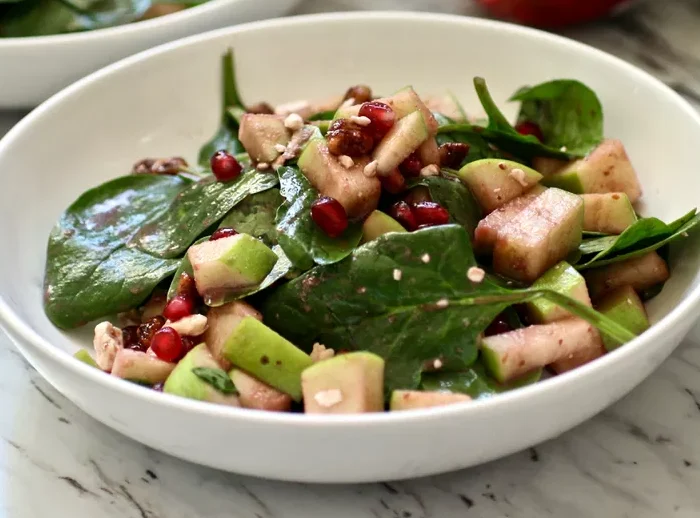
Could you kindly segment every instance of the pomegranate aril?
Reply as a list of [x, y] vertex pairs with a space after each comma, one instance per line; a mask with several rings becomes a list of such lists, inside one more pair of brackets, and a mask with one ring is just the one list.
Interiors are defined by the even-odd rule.
[[225, 227], [216, 230], [210, 237], [208, 240], [213, 241], [224, 238], [233, 236], [238, 235], [238, 232], [232, 228]]
[[399, 201], [392, 206], [390, 210], [390, 216], [392, 217], [404, 226], [407, 230], [412, 231], [416, 229], [418, 225], [417, 224], [416, 219], [410, 206], [405, 201]]
[[446, 143], [439, 146], [440, 166], [446, 168], [458, 169], [468, 154], [470, 147], [468, 144], [455, 142], [449, 142], [451, 143]]
[[366, 117], [370, 119], [370, 124], [367, 126], [376, 140], [383, 138], [392, 128], [396, 120], [396, 115], [393, 109], [388, 105], [384, 103], [376, 101], [370, 101], [362, 104], [357, 115]]
[[505, 318], [503, 314], [499, 314], [490, 325], [486, 328], [485, 333], [484, 331], [485, 336], [489, 336], [506, 333], [512, 330], [512, 328]]
[[165, 323], [166, 319], [165, 317], [159, 315], [152, 318], [138, 327], [138, 333], [139, 341], [142, 350], [147, 350], [151, 345], [152, 339], [156, 332], [160, 330]]
[[415, 152], [410, 155], [399, 165], [399, 169], [402, 174], [406, 177], [418, 177], [420, 173], [423, 166], [419, 156], [416, 152]]
[[180, 276], [176, 290], [177, 296], [181, 296], [194, 302], [198, 299], [198, 295], [194, 278], [186, 272], [182, 272]]
[[213, 173], [218, 181], [224, 182], [232, 180], [238, 177], [242, 171], [242, 167], [236, 158], [226, 151], [220, 150], [213, 155], [210, 161], [210, 165]]
[[427, 225], [431, 226], [447, 224], [449, 221], [449, 212], [437, 203], [425, 201], [416, 204], [411, 208], [418, 225]]
[[122, 329], [122, 334], [123, 344], [124, 348], [128, 349], [143, 350], [139, 342], [139, 337], [138, 330], [139, 326], [131, 325], [132, 326], [127, 326]]
[[166, 305], [163, 311], [163, 316], [173, 322], [193, 314], [194, 310], [194, 301], [184, 296], [179, 295], [170, 300]]
[[326, 196], [322, 196], [315, 201], [311, 207], [311, 216], [314, 222], [330, 237], [334, 238], [340, 236], [346, 229], [348, 225], [348, 219], [344, 208], [336, 199]]
[[175, 362], [182, 356], [183, 350], [183, 342], [178, 332], [174, 329], [170, 327], [164, 327], [154, 334], [151, 344], [152, 351], [162, 360], [168, 362]]
[[544, 137], [541, 129], [536, 123], [529, 121], [524, 121], [517, 124], [515, 128], [517, 132], [523, 135], [532, 135], [536, 137], [540, 142], [544, 142]]
[[185, 355], [201, 342], [201, 337], [182, 336], [182, 355]]
[[397, 194], [401, 192], [405, 189], [405, 179], [401, 174], [398, 169], [394, 169], [389, 175], [385, 176], [379, 176], [379, 179], [382, 185], [383, 189], [392, 194]]

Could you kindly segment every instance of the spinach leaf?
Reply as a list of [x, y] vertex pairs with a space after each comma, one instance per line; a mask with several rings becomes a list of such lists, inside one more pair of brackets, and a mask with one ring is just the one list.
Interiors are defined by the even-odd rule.
[[584, 259], [582, 263], [577, 264], [576, 268], [580, 270], [597, 267], [641, 256], [653, 251], [685, 235], [700, 223], [700, 214], [694, 209], [677, 220], [668, 224], [656, 218], [643, 218], [638, 220], [618, 236], [607, 236], [583, 241], [579, 249]]
[[439, 372], [423, 373], [421, 380], [421, 389], [431, 391], [447, 391], [467, 394], [474, 399], [487, 398], [511, 390], [535, 383], [541, 379], [543, 369], [539, 369], [507, 384], [501, 384], [489, 376], [481, 363], [477, 361], [467, 370], [456, 372]]
[[598, 145], [603, 140], [603, 112], [601, 104], [595, 92], [579, 81], [562, 79], [546, 82], [535, 86], [522, 88], [511, 97], [510, 101], [522, 101], [518, 121], [533, 121], [541, 128], [544, 138], [544, 144], [555, 149], [566, 147], [568, 152], [578, 155], [585, 155]]
[[[488, 125], [482, 129], [481, 134], [485, 140], [502, 150], [525, 159], [530, 159], [536, 156], [544, 156], [568, 160], [582, 156], [571, 152], [563, 152], [558, 148], [554, 148], [541, 143], [534, 135], [520, 135], [508, 121], [496, 105], [487, 87], [484, 79], [478, 77], [473, 80], [476, 91], [482, 105], [489, 119]], [[455, 126], [464, 126], [461, 131], [474, 131], [474, 126], [466, 124], [450, 126], [441, 130], [446, 131], [456, 131], [460, 129]]]
[[[509, 290], [501, 288], [488, 277], [482, 283], [473, 283], [466, 278], [468, 269], [476, 265], [468, 234], [462, 226], [444, 225], [407, 233], [388, 233], [356, 249], [351, 257], [333, 265], [319, 266], [270, 292], [261, 305], [266, 323], [299, 346], [309, 348], [317, 341], [337, 349], [361, 349], [376, 353], [386, 360], [386, 390], [417, 387], [424, 363], [439, 358], [453, 369], [466, 369], [477, 359], [479, 336], [498, 314], [513, 304], [545, 297], [625, 342], [633, 338], [634, 334], [590, 308], [563, 295], [547, 290]], [[401, 272], [400, 281], [395, 280], [397, 270]]]
[[236, 107], [244, 108], [238, 91], [235, 74], [235, 64], [233, 50], [229, 49], [222, 57], [222, 93], [223, 91], [221, 125], [214, 137], [200, 149], [198, 161], [202, 167], [208, 167], [212, 155], [220, 150], [225, 150], [234, 155], [246, 151], [238, 138], [238, 122], [228, 114], [229, 108]]
[[204, 367], [196, 367], [192, 369], [192, 373], [221, 393], [228, 395], [237, 394], [237, 389], [228, 375], [224, 370]]
[[318, 192], [298, 169], [293, 167], [280, 167], [278, 171], [281, 187], [281, 194], [286, 200], [279, 209], [276, 218], [279, 243], [293, 265], [298, 269], [307, 270], [315, 264], [332, 264], [349, 256], [358, 244], [362, 236], [361, 223], [351, 222], [343, 235], [337, 238], [330, 238], [315, 224], [311, 217], [311, 205], [318, 197]]
[[272, 188], [263, 192], [249, 196], [233, 208], [220, 224], [219, 228], [227, 227], [232, 228], [241, 233], [246, 233], [259, 238], [269, 246], [277, 244], [276, 211], [284, 201], [278, 188]]
[[76, 327], [96, 318], [133, 308], [145, 300], [156, 285], [175, 271], [178, 261], [157, 258], [126, 245], [142, 226], [167, 211], [171, 200], [186, 188], [189, 182], [177, 176], [131, 175], [113, 180], [85, 192], [64, 212], [49, 236], [44, 284], [45, 290], [44, 303], [46, 314], [53, 323], [62, 329]]
[[25, 37], [50, 35], [81, 30], [81, 15], [59, 0], [26, 0], [8, 4], [0, 14], [0, 37]]
[[81, 14], [81, 30], [94, 30], [134, 22], [142, 18], [152, 4], [151, 0], [59, 0]]
[[332, 121], [335, 115], [336, 110], [328, 110], [330, 111], [320, 112], [312, 115], [306, 120], [310, 122], [315, 121]]
[[409, 189], [418, 185], [428, 187], [432, 200], [438, 203], [448, 210], [451, 222], [459, 224], [465, 227], [471, 236], [472, 235], [481, 218], [481, 211], [470, 190], [455, 176], [443, 170], [440, 176], [435, 176], [418, 179], [408, 184]]
[[260, 173], [253, 169], [245, 172], [235, 180], [228, 182], [218, 182], [212, 177], [193, 184], [179, 195], [162, 215], [143, 227], [135, 237], [134, 242], [140, 250], [159, 257], [170, 258], [179, 256], [207, 229], [216, 224], [235, 206], [250, 195], [262, 192], [276, 186], [278, 182], [277, 175], [268, 173]]

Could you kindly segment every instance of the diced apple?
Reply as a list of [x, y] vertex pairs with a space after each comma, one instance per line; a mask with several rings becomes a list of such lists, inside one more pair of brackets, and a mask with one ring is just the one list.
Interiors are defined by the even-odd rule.
[[454, 393], [450, 392], [430, 391], [398, 390], [394, 390], [392, 394], [390, 402], [390, 411], [400, 411], [443, 406], [470, 401], [471, 397], [465, 394]]
[[533, 157], [532, 164], [533, 168], [539, 172], [544, 176], [548, 176], [553, 174], [562, 169], [569, 164], [569, 162], [561, 160], [555, 158], [545, 157]]
[[[644, 304], [638, 295], [631, 286], [624, 286], [609, 293], [600, 301], [596, 308], [601, 313], [622, 325], [631, 331], [636, 334], [640, 334], [649, 328], [650, 325]], [[603, 334], [603, 342], [607, 350], [610, 351], [618, 347], [622, 344], [611, 337]]]
[[204, 335], [204, 340], [213, 356], [223, 369], [228, 371], [232, 365], [224, 356], [223, 352], [225, 343], [233, 331], [241, 322], [246, 317], [251, 316], [262, 322], [262, 314], [246, 302], [242, 301], [234, 301], [219, 307], [211, 308], [207, 314], [208, 323], [208, 327]]
[[550, 188], [540, 195], [518, 214], [516, 219], [508, 224], [498, 233], [493, 252], [493, 266], [496, 273], [524, 282], [533, 282], [547, 270], [576, 250], [581, 242], [582, 234], [583, 203], [580, 197], [558, 189]]
[[242, 116], [239, 129], [239, 139], [254, 162], [260, 162], [271, 163], [281, 154], [275, 147], [279, 145], [287, 145], [290, 137], [287, 129], [281, 116], [262, 114], [253, 114], [247, 113]]
[[402, 89], [390, 97], [377, 99], [377, 101], [382, 102], [390, 106], [394, 111], [398, 119], [402, 119], [412, 113], [418, 111], [422, 114], [430, 136], [434, 136], [437, 132], [438, 127], [438, 123], [430, 110], [420, 98], [413, 88], [409, 86]]
[[423, 100], [427, 108], [433, 112], [439, 113], [447, 117], [456, 122], [466, 122], [466, 116], [453, 95], [448, 93], [448, 94], [424, 97]]
[[292, 398], [288, 395], [276, 389], [239, 369], [233, 369], [229, 374], [239, 394], [238, 397], [241, 404], [244, 408], [254, 409], [268, 411], [289, 411], [292, 403]]
[[604, 194], [583, 194], [582, 196], [584, 203], [584, 214], [583, 231], [600, 232], [610, 234], [620, 234], [631, 225], [637, 221], [637, 217], [628, 197], [625, 193], [608, 193]]
[[164, 382], [175, 368], [175, 364], [163, 361], [156, 357], [143, 352], [130, 349], [122, 349], [116, 355], [112, 369], [111, 374], [120, 378], [152, 385]]
[[[588, 345], [588, 347], [583, 348], [571, 354], [567, 357], [554, 362], [548, 366], [556, 373], [561, 374], [573, 370], [605, 355], [606, 354], [606, 350], [601, 340], [592, 340]], [[600, 336], [600, 332], [596, 331], [595, 332]]]
[[418, 152], [421, 162], [424, 166], [432, 164], [440, 165], [440, 155], [438, 146], [436, 141], [434, 137], [430, 137], [418, 148]]
[[584, 276], [587, 282], [591, 299], [596, 300], [601, 296], [627, 284], [639, 292], [664, 282], [668, 279], [670, 274], [666, 262], [655, 252], [651, 252], [645, 255], [585, 271]]
[[[588, 291], [584, 277], [574, 268], [566, 262], [562, 261], [542, 275], [531, 287], [537, 289], [547, 289], [561, 293], [590, 307], [591, 303]], [[553, 302], [547, 299], [538, 299], [526, 304], [533, 322], [542, 324], [573, 317], [570, 313]]]
[[392, 128], [376, 147], [373, 153], [373, 158], [377, 164], [376, 173], [381, 176], [386, 176], [395, 170], [409, 155], [415, 151], [428, 139], [429, 135], [425, 119], [420, 111], [414, 111], [396, 122]]

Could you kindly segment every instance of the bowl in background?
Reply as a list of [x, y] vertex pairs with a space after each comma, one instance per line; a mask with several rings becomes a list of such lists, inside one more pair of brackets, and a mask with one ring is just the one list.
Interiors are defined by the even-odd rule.
[[154, 46], [186, 36], [225, 26], [284, 15], [296, 6], [301, 0], [211, 0], [206, 3], [164, 16], [139, 22], [93, 31], [47, 36], [15, 38], [0, 38], [0, 109], [18, 108], [32, 108], [63, 88], [82, 77], [110, 63]]
[[97, 420], [146, 445], [193, 462], [235, 472], [277, 479], [312, 482], [363, 482], [416, 477], [471, 466], [526, 448], [570, 429], [619, 399], [652, 372], [672, 351], [698, 317], [700, 297], [700, 238], [691, 237], [671, 255], [673, 274], [660, 295], [647, 306], [654, 326], [640, 337], [600, 359], [564, 375], [489, 399], [446, 407], [396, 413], [332, 416], [271, 413], [218, 406], [160, 393], [108, 376], [71, 358], [70, 354], [91, 343], [91, 329], [66, 334], [52, 326], [42, 309], [42, 282], [47, 235], [61, 212], [86, 189], [125, 173], [141, 157], [181, 155], [194, 160], [200, 145], [212, 135], [219, 121], [220, 55], [234, 46], [242, 97], [248, 102], [267, 101], [275, 103], [302, 98], [323, 98], [345, 90], [350, 84], [367, 83], [378, 93], [394, 91], [410, 83], [423, 94], [453, 91], [470, 110], [479, 106], [471, 85], [473, 75], [485, 76], [500, 106], [519, 86], [566, 76], [584, 81], [597, 91], [605, 108], [605, 134], [623, 139], [645, 189], [642, 211], [670, 221], [697, 204], [700, 181], [695, 169], [700, 159], [700, 117], [684, 100], [656, 79], [621, 60], [581, 44], [535, 30], [492, 21], [421, 13], [352, 13], [280, 19], [224, 29], [174, 42], [123, 60], [79, 81], [32, 112], [0, 141], [0, 232], [6, 252], [0, 259], [0, 323], [31, 363], [51, 384]]

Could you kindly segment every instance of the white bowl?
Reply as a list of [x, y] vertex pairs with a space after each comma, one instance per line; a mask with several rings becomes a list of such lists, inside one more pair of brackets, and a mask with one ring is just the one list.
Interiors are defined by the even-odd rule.
[[169, 15], [142, 22], [89, 32], [50, 36], [19, 38], [0, 38], [0, 109], [34, 107], [61, 89], [84, 76], [110, 63], [154, 46], [187, 36], [230, 25], [283, 15], [290, 11], [301, 0], [212, 0], [204, 4]]
[[568, 374], [488, 400], [422, 411], [328, 417], [250, 411], [212, 405], [161, 394], [98, 372], [69, 357], [82, 345], [89, 345], [89, 330], [68, 336], [53, 327], [42, 312], [42, 282], [46, 237], [59, 214], [85, 189], [122, 174], [140, 157], [181, 154], [194, 159], [199, 145], [213, 133], [219, 118], [219, 57], [229, 46], [235, 47], [243, 98], [275, 102], [340, 93], [352, 83], [367, 82], [379, 92], [391, 92], [411, 82], [421, 92], [455, 91], [472, 110], [476, 105], [470, 82], [475, 73], [486, 77], [499, 104], [520, 85], [564, 76], [582, 79], [597, 90], [605, 107], [607, 134], [624, 139], [645, 188], [645, 213], [671, 220], [697, 205], [700, 182], [696, 164], [700, 163], [700, 116], [678, 96], [653, 77], [607, 54], [553, 35], [501, 23], [452, 16], [386, 13], [382, 14], [340, 14], [276, 20], [221, 30], [165, 45], [114, 64], [64, 90], [25, 118], [0, 143], [0, 233], [4, 250], [0, 258], [0, 321], [25, 356], [58, 390], [99, 421], [148, 446], [194, 462], [226, 470], [276, 479], [318, 482], [361, 482], [415, 477], [467, 467], [520, 450], [561, 433], [596, 414], [632, 389], [666, 358], [698, 317], [700, 286], [698, 268], [700, 240], [690, 238], [673, 259], [674, 274], [660, 295], [648, 307], [655, 326], [641, 337], [599, 360]]

